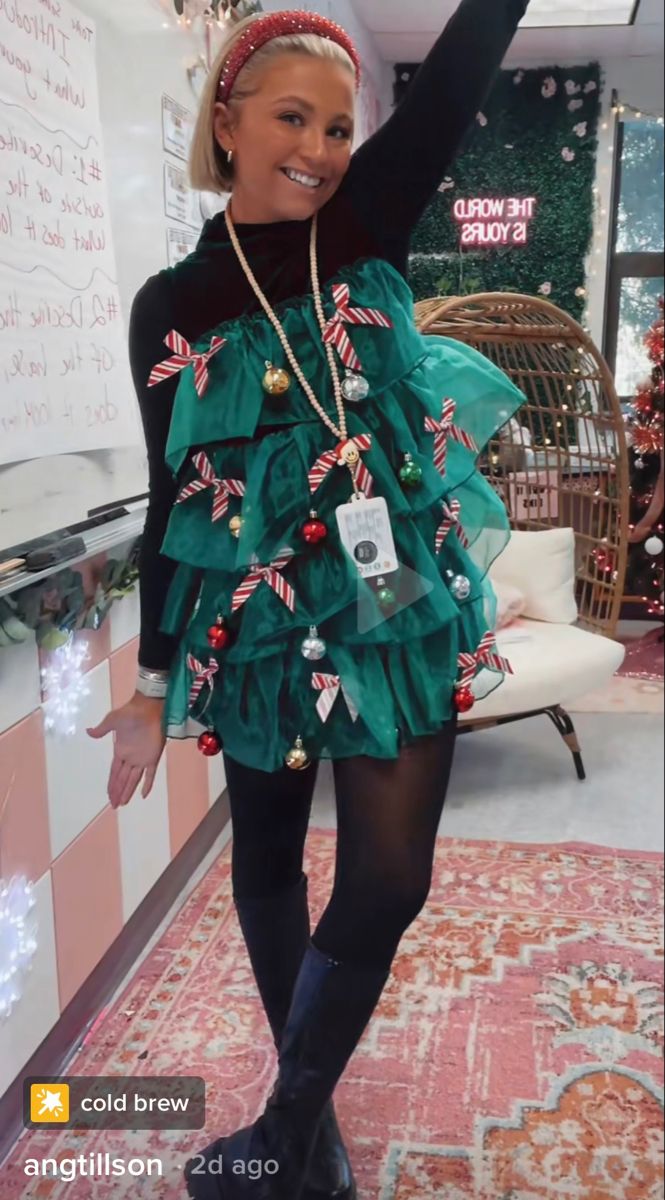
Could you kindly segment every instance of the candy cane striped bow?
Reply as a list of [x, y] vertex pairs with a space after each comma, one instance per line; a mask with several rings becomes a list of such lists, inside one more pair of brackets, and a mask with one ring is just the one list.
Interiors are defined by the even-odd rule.
[[229, 479], [223, 480], [216, 477], [213, 466], [205, 453], [200, 451], [192, 460], [201, 478], [190, 483], [184, 487], [177, 498], [176, 503], [181, 503], [196, 494], [209, 488], [213, 488], [212, 521], [216, 522], [225, 516], [228, 510], [230, 496], [242, 497], [245, 493], [245, 485], [241, 481]]
[[232, 612], [234, 613], [247, 602], [259, 586], [261, 582], [265, 581], [291, 610], [295, 612], [295, 593], [292, 587], [283, 577], [280, 572], [286, 567], [293, 557], [292, 549], [285, 550], [267, 566], [258, 564], [254, 566], [243, 582], [235, 591], [232, 601]]
[[[308, 475], [310, 490], [312, 495], [318, 490], [327, 476], [334, 467], [343, 464], [340, 458], [340, 446], [326, 452], [319, 458], [311, 469]], [[355, 470], [355, 478], [358, 488], [367, 496], [371, 496], [374, 484], [373, 477], [361, 459]], [[363, 434], [348, 440], [358, 448], [361, 453], [370, 450], [372, 443], [372, 436], [368, 434]]]
[[456, 402], [448, 398], [443, 401], [441, 421], [437, 421], [429, 415], [425, 421], [425, 430], [435, 434], [434, 447], [434, 464], [437, 470], [445, 477], [447, 460], [448, 440], [450, 438], [472, 451], [479, 451], [473, 437], [454, 424]]
[[165, 339], [165, 344], [175, 353], [172, 357], [156, 365], [150, 374], [148, 386], [151, 387], [182, 371], [189, 365], [193, 365], [196, 391], [199, 397], [203, 397], [208, 387], [209, 381], [208, 363], [213, 356], [219, 352], [226, 343], [226, 339], [213, 337], [208, 352], [195, 352], [187, 340], [173, 329]]
[[336, 312], [326, 325], [323, 334], [324, 343], [333, 345], [337, 350], [344, 365], [351, 370], [362, 371], [362, 365], [353, 347], [344, 325], [361, 325], [385, 328], [393, 328], [393, 323], [386, 316], [376, 309], [350, 307], [350, 287], [345, 284], [335, 284], [332, 289], [333, 297], [336, 307]]
[[189, 694], [189, 707], [193, 708], [206, 684], [210, 689], [210, 694], [214, 689], [214, 678], [219, 669], [219, 665], [211, 655], [208, 666], [206, 668], [194, 655], [189, 654], [187, 658], [187, 668], [196, 675]]
[[436, 553], [439, 553], [449, 533], [454, 527], [457, 538], [465, 549], [469, 548], [470, 542], [460, 522], [461, 506], [460, 502], [454, 498], [449, 505], [444, 502], [443, 507], [444, 518], [437, 531], [436, 538]]
[[514, 674], [513, 668], [508, 660], [499, 654], [496, 644], [495, 635], [492, 631], [488, 631], [484, 636], [475, 654], [468, 652], [461, 653], [458, 657], [458, 665], [463, 674], [456, 686], [461, 689], [468, 687], [475, 677], [478, 668], [483, 666], [512, 675]]
[[340, 676], [317, 673], [312, 675], [312, 687], [321, 693], [316, 707], [323, 724], [327, 721], [336, 700], [341, 690], [345, 700], [351, 717], [354, 723], [359, 719], [359, 712], [342, 684]]

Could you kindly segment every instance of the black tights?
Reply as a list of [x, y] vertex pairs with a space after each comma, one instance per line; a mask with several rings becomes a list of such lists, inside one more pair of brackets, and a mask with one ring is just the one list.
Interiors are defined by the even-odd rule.
[[[454, 719], [435, 736], [423, 738], [404, 748], [399, 759], [390, 761], [361, 757], [334, 762], [338, 836], [337, 840], [335, 881], [330, 901], [312, 937], [315, 947], [338, 960], [389, 968], [404, 932], [421, 912], [430, 893], [435, 844], [452, 766], [456, 726]], [[233, 825], [232, 881], [235, 897], [245, 899], [276, 894], [300, 881], [316, 775], [315, 767], [301, 774], [285, 768], [272, 776], [225, 759]]]

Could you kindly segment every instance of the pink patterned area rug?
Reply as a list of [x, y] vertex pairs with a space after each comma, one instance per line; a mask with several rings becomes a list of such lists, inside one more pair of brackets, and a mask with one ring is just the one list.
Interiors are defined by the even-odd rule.
[[663, 628], [655, 628], [639, 639], [625, 638], [626, 650], [626, 657], [618, 674], [624, 677], [662, 683], [665, 675], [665, 644], [663, 640]]
[[[438, 846], [433, 888], [426, 910], [404, 937], [387, 990], [337, 1092], [339, 1116], [357, 1172], [361, 1200], [661, 1200], [663, 1193], [662, 1043], [663, 1039], [662, 855], [611, 851], [585, 845], [535, 846], [444, 840]], [[208, 1129], [200, 1133], [25, 1133], [2, 1172], [0, 1200], [43, 1197], [55, 1200], [183, 1199], [180, 1168], [190, 1152], [254, 1119], [273, 1085], [275, 1054], [249, 969], [231, 900], [228, 846], [69, 1069], [68, 1074], [201, 1075], [208, 1081]], [[26, 1181], [26, 1158], [68, 1158], [106, 1152], [115, 1158], [152, 1157], [163, 1161], [163, 1177]], [[325, 906], [333, 877], [335, 833], [311, 830], [307, 859], [315, 921]]]

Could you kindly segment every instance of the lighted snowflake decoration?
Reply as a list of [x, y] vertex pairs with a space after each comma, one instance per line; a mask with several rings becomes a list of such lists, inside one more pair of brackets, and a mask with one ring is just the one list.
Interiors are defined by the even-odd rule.
[[83, 700], [91, 694], [83, 668], [90, 657], [88, 646], [82, 641], [76, 641], [73, 636], [66, 643], [49, 654], [47, 666], [42, 670], [42, 687], [45, 698], [43, 705], [46, 731], [70, 738], [75, 734]]
[[21, 1000], [24, 975], [29, 971], [37, 946], [37, 927], [35, 922], [29, 922], [28, 918], [35, 904], [33, 888], [23, 876], [7, 882], [0, 879], [0, 1022], [8, 1019], [14, 1008]]

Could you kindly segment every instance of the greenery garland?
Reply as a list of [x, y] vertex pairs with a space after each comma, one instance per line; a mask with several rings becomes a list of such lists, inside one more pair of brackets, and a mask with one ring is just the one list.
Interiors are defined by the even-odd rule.
[[[464, 148], [418, 226], [413, 240], [410, 280], [417, 299], [482, 292], [509, 291], [545, 296], [579, 321], [584, 315], [586, 288], [586, 259], [592, 238], [601, 80], [600, 65], [593, 63], [583, 67], [543, 69], [501, 73]], [[535, 196], [539, 204], [530, 225], [528, 246], [478, 250], [459, 249], [459, 228], [452, 215], [453, 204], [458, 198], [522, 197]], [[417, 67], [398, 64], [395, 94], [398, 101], [409, 85]]]
[[34, 634], [39, 647], [48, 650], [56, 649], [69, 641], [72, 632], [84, 629], [98, 630], [104, 623], [114, 603], [135, 591], [139, 573], [138, 564], [141, 542], [140, 537], [133, 545], [128, 558], [121, 560], [109, 559], [102, 570], [92, 597], [86, 597], [82, 574], [70, 568], [66, 568], [44, 580], [0, 599], [0, 649], [25, 642]]

